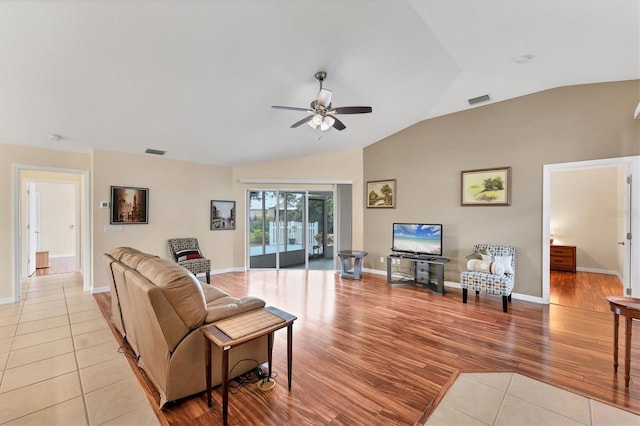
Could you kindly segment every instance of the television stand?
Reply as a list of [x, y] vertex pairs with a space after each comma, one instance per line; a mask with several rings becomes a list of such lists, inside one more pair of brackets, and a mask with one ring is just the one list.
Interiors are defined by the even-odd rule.
[[[425, 255], [419, 255], [394, 253], [387, 256], [387, 284], [404, 284], [421, 285], [425, 286], [430, 290], [436, 293], [445, 294], [444, 285], [444, 265], [450, 261], [450, 259]], [[415, 273], [413, 279], [404, 279], [402, 280], [394, 278], [392, 272], [392, 264], [395, 259], [405, 260], [413, 263]]]

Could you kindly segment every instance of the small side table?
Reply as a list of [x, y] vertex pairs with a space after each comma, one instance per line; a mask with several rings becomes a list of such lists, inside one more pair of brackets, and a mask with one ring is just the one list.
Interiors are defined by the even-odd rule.
[[625, 316], [625, 387], [629, 387], [630, 375], [630, 354], [631, 346], [632, 324], [633, 319], [640, 319], [640, 298], [607, 296], [606, 299], [610, 304], [610, 308], [614, 315], [614, 373], [617, 373], [618, 363], [618, 353], [619, 315]]
[[[360, 279], [362, 271], [362, 265], [363, 259], [368, 253], [364, 251], [344, 250], [340, 250], [337, 254], [341, 261], [341, 277], [344, 278]], [[351, 263], [351, 259], [353, 259], [353, 268]]]
[[206, 390], [208, 407], [212, 407], [211, 388], [211, 343], [216, 344], [222, 351], [221, 373], [222, 381], [221, 385], [223, 426], [228, 424], [228, 412], [229, 350], [234, 347], [266, 335], [267, 339], [268, 361], [268, 377], [271, 379], [273, 339], [273, 333], [277, 330], [287, 327], [287, 353], [288, 389], [291, 390], [292, 370], [292, 342], [293, 334], [292, 330], [293, 322], [298, 318], [275, 307], [267, 307], [234, 316], [200, 328], [205, 337]]

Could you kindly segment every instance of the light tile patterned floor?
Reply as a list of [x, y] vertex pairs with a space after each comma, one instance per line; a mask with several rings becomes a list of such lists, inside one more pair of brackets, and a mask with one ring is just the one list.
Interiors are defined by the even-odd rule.
[[158, 425], [159, 421], [123, 354], [119, 353], [117, 344], [92, 295], [82, 291], [82, 276], [77, 273], [33, 277], [24, 281], [22, 302], [0, 306], [0, 424], [67, 425]]
[[610, 406], [543, 383], [515, 373], [462, 373], [456, 380], [425, 424], [430, 426], [439, 425], [545, 425], [603, 425], [640, 426], [640, 416]]

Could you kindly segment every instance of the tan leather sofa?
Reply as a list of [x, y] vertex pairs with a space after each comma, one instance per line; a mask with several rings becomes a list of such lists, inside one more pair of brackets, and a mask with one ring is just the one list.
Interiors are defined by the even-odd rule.
[[[112, 322], [130, 345], [138, 359], [138, 365], [144, 370], [159, 392], [161, 409], [165, 403], [201, 392], [206, 390], [204, 348], [204, 337], [199, 328], [215, 321], [245, 312], [264, 307], [265, 301], [254, 297], [235, 298], [213, 286], [199, 281], [190, 272], [173, 262], [127, 247], [120, 247], [103, 254], [103, 261], [110, 279]], [[265, 337], [231, 349], [229, 355], [230, 378], [242, 374], [267, 361], [267, 346]], [[214, 386], [220, 384], [221, 350], [212, 344], [212, 382]]]

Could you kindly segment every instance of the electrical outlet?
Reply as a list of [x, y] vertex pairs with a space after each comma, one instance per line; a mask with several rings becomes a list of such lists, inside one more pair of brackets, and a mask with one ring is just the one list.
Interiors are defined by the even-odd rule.
[[380, 259], [380, 263], [384, 263], [384, 257], [381, 256]]

